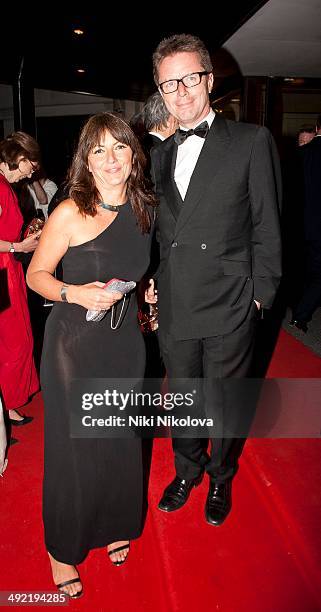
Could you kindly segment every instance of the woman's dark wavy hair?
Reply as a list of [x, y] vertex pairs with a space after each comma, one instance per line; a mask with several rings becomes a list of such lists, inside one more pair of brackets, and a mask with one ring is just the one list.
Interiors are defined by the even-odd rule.
[[94, 217], [97, 213], [97, 203], [101, 201], [101, 196], [95, 184], [93, 177], [88, 168], [88, 155], [101, 141], [104, 134], [107, 130], [118, 141], [129, 146], [133, 152], [132, 169], [127, 184], [127, 195], [142, 233], [150, 232], [152, 214], [148, 211], [148, 207], [155, 206], [156, 200], [150, 183], [144, 174], [146, 159], [140, 144], [137, 138], [129, 126], [123, 119], [112, 113], [104, 112], [91, 116], [84, 126], [81, 132], [78, 145], [68, 174], [69, 178], [68, 183], [69, 197], [73, 199], [78, 207], [80, 213]]

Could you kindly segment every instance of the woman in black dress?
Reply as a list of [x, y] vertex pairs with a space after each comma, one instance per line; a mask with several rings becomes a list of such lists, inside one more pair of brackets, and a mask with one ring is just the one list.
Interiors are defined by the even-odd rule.
[[[137, 439], [76, 438], [70, 436], [70, 404], [68, 400], [72, 379], [97, 378], [143, 378], [145, 362], [144, 342], [138, 325], [136, 294], [128, 293], [118, 329], [112, 330], [111, 311], [114, 304], [117, 311], [116, 322], [120, 315], [122, 293], [102, 290], [104, 283], [113, 278], [139, 281], [148, 267], [151, 237], [154, 197], [144, 178], [145, 159], [137, 139], [125, 121], [110, 113], [101, 113], [90, 118], [84, 126], [70, 172], [69, 197], [58, 206], [47, 221], [27, 275], [28, 286], [55, 303], [46, 326], [41, 368], [41, 381], [45, 407], [45, 461], [43, 513], [46, 545], [51, 563], [54, 581], [58, 588], [73, 598], [82, 594], [82, 584], [76, 567], [92, 548], [106, 546], [112, 563], [119, 565], [127, 558], [130, 540], [139, 537], [142, 527], [142, 470], [141, 441]], [[86, 321], [86, 309], [109, 311], [101, 321]], [[63, 282], [55, 279], [53, 273], [61, 258], [63, 266]]]

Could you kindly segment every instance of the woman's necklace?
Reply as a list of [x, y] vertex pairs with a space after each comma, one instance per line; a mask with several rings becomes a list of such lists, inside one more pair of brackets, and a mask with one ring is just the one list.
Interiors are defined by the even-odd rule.
[[99, 202], [98, 205], [103, 208], [107, 210], [109, 210], [115, 212], [119, 212], [119, 210], [123, 204], [116, 205], [112, 205], [107, 203], [101, 202]]

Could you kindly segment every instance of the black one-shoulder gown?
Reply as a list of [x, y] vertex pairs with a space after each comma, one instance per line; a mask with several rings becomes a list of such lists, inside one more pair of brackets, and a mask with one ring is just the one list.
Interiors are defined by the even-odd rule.
[[[145, 365], [145, 351], [143, 338], [138, 324], [136, 294], [131, 294], [121, 326], [113, 332], [110, 325], [110, 312], [99, 322], [86, 322], [86, 309], [78, 305], [56, 302], [47, 321], [41, 365], [41, 382], [45, 408], [45, 462], [43, 496], [43, 514], [47, 549], [56, 560], [74, 565], [82, 561], [90, 549], [104, 546], [111, 542], [136, 538], [140, 535], [142, 526], [142, 466], [141, 443], [139, 439], [101, 438], [87, 439], [70, 437], [70, 405], [68, 398], [71, 380], [82, 378], [143, 378]], [[143, 235], [137, 225], [131, 206], [127, 203], [123, 205], [114, 221], [94, 239], [68, 249], [63, 259], [63, 277], [66, 284], [82, 284], [98, 280], [104, 282], [112, 278], [139, 281], [149, 265], [150, 234]]]

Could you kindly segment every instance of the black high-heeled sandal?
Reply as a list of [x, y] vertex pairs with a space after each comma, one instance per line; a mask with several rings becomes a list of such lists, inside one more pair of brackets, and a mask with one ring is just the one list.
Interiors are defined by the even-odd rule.
[[[108, 551], [107, 551], [109, 556], [113, 555], [114, 553], [122, 551], [127, 549], [129, 553], [130, 545], [130, 543], [128, 543], [128, 544], [117, 547], [112, 550]], [[113, 564], [113, 565], [118, 566], [122, 565], [127, 559], [128, 555], [128, 552], [124, 560], [118, 561], [114, 561], [111, 559], [110, 559]]]
[[62, 590], [63, 587], [79, 582], [81, 584], [82, 584], [80, 578], [80, 577], [72, 579], [56, 584], [56, 586], [60, 592], [67, 596], [71, 598], [79, 598], [83, 593], [83, 588], [79, 591], [76, 594], [72, 595], [67, 592]]

